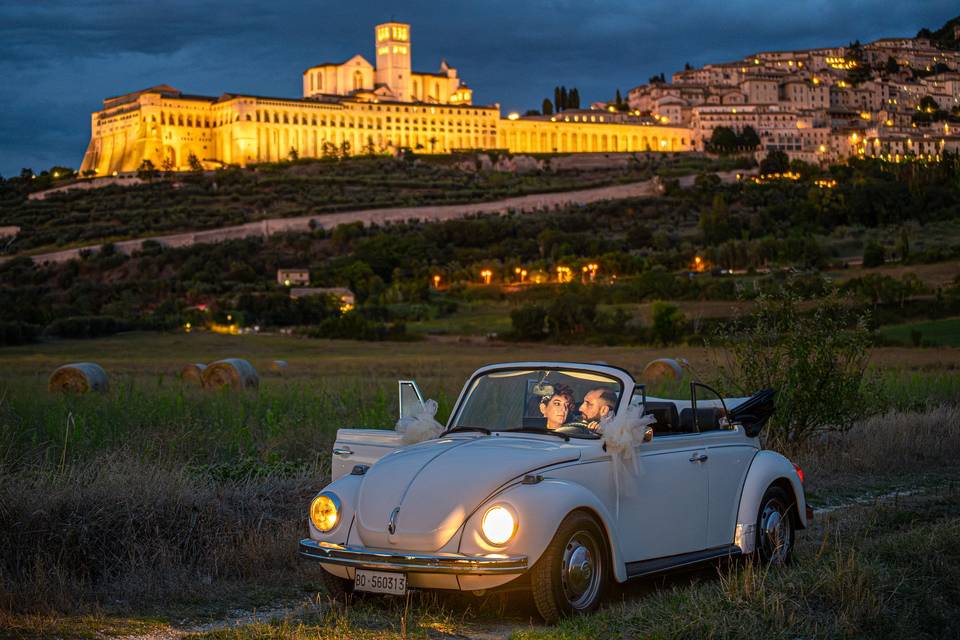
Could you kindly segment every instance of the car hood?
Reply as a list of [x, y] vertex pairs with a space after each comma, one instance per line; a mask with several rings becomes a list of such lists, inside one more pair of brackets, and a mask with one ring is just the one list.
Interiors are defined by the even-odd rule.
[[[358, 494], [356, 527], [364, 544], [371, 547], [387, 548], [398, 547], [412, 551], [437, 551], [447, 543], [473, 511], [501, 485], [529, 471], [580, 458], [579, 448], [560, 441], [552, 442], [535, 437], [489, 436], [444, 438], [425, 442], [398, 450], [380, 459], [367, 471]], [[395, 510], [394, 533], [388, 529]]]

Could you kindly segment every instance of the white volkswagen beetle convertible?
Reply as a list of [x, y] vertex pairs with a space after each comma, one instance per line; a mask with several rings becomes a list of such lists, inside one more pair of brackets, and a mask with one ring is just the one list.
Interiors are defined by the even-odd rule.
[[[529, 588], [544, 620], [595, 610], [608, 584], [728, 556], [749, 555], [776, 565], [789, 560], [796, 530], [805, 528], [813, 516], [805, 501], [802, 471], [779, 453], [761, 449], [758, 434], [772, 411], [773, 391], [764, 391], [750, 398], [696, 398], [710, 388], [693, 383], [689, 402], [651, 398], [626, 370], [606, 365], [547, 362], [523, 362], [489, 365], [476, 371], [466, 383], [446, 425], [411, 438], [411, 431], [339, 429], [333, 454], [332, 481], [310, 504], [309, 537], [300, 542], [300, 555], [320, 561], [329, 592], [336, 597], [355, 590], [399, 595], [411, 589], [462, 590], [480, 594], [492, 589]], [[401, 415], [416, 417], [425, 405], [414, 383], [400, 382]]]

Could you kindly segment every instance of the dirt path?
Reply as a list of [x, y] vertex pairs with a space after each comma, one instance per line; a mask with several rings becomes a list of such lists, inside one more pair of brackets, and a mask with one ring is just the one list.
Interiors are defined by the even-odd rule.
[[[655, 180], [572, 191], [526, 195], [488, 202], [451, 205], [369, 209], [267, 220], [194, 232], [188, 232], [145, 238], [169, 247], [183, 247], [201, 243], [211, 243], [254, 236], [266, 237], [280, 232], [307, 232], [315, 228], [331, 229], [343, 223], [361, 222], [365, 225], [413, 220], [436, 221], [448, 220], [481, 214], [504, 214], [510, 212], [532, 212], [549, 210], [572, 205], [584, 205], [595, 202], [657, 195]], [[58, 263], [79, 257], [81, 251], [97, 251], [101, 245], [97, 244], [29, 256], [37, 263], [47, 262]], [[141, 249], [144, 238], [115, 242], [116, 251], [129, 254]], [[725, 182], [735, 181], [737, 172], [730, 171], [716, 174]], [[681, 186], [687, 187], [693, 184], [695, 176], [686, 176], [679, 179]], [[0, 258], [1, 263], [13, 258]]]

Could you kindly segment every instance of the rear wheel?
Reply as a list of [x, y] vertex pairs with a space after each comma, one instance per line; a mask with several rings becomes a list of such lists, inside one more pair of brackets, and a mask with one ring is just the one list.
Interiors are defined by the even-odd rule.
[[783, 565], [790, 562], [795, 534], [791, 510], [795, 507], [784, 489], [776, 486], [769, 486], [760, 502], [757, 525], [757, 540], [756, 549], [757, 557], [761, 562], [776, 565]]
[[563, 521], [544, 553], [531, 570], [531, 585], [533, 597], [538, 611], [547, 623], [551, 623], [565, 616], [592, 612], [598, 606], [606, 587], [608, 566], [605, 539], [602, 529], [592, 517], [583, 512], [574, 512]]
[[351, 600], [354, 592], [353, 581], [332, 574], [325, 569], [321, 568], [321, 579], [326, 590], [329, 598], [340, 603], [345, 603]]

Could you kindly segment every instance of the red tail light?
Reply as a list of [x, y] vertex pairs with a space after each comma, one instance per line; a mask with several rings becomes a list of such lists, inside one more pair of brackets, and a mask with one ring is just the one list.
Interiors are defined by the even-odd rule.
[[793, 465], [795, 469], [801, 483], [801, 484], [805, 484], [805, 478], [804, 473], [802, 469], [798, 464], [794, 463], [793, 464]]

